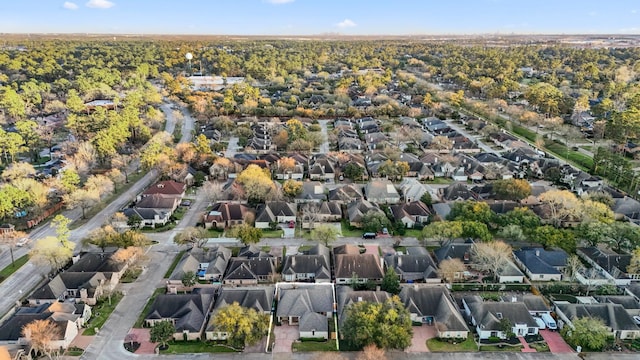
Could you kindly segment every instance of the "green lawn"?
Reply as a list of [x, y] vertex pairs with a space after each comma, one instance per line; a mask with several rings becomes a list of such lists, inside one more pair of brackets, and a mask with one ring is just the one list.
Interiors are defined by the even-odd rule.
[[134, 325], [135, 328], [142, 328], [144, 325], [144, 320], [146, 316], [150, 310], [153, 303], [156, 297], [160, 294], [165, 294], [166, 292], [166, 288], [164, 287], [160, 287], [162, 288], [157, 288], [147, 302], [144, 308], [140, 314], [135, 324]]
[[169, 341], [169, 348], [160, 352], [162, 354], [178, 354], [201, 353], [212, 353], [231, 352], [235, 352], [237, 351], [224, 345], [213, 344], [209, 342], [195, 341]]
[[569, 151], [565, 145], [555, 141], [546, 141], [545, 145], [545, 149], [557, 155], [558, 157], [566, 159], [573, 162], [580, 167], [585, 170], [590, 170], [593, 166], [593, 158], [577, 151], [570, 150]]
[[131, 283], [135, 281], [139, 276], [142, 272], [142, 268], [140, 267], [131, 267], [125, 271], [124, 276], [120, 279], [120, 283]]
[[421, 230], [413, 229], [406, 229], [405, 234], [403, 237], [408, 237], [419, 238], [421, 234]]
[[550, 350], [547, 344], [545, 343], [532, 343], [534, 344], [529, 344], [530, 347], [536, 349], [537, 352], [550, 352]]
[[15, 260], [14, 264], [11, 264], [4, 268], [5, 269], [0, 270], [0, 282], [4, 281], [7, 278], [15, 272], [21, 267], [28, 262], [29, 258], [28, 254], [23, 256]]
[[480, 347], [480, 351], [499, 352], [520, 352], [523, 347], [522, 345], [512, 346], [506, 346], [500, 347], [496, 345], [484, 345]]
[[427, 340], [427, 345], [428, 349], [432, 352], [474, 352], [479, 350], [476, 343], [472, 337], [468, 337], [465, 341], [455, 344], [440, 340], [436, 338], [431, 339]]
[[519, 125], [514, 124], [513, 122], [512, 130], [514, 133], [526, 139], [531, 142], [535, 143], [536, 140], [538, 135], [537, 133], [529, 129]]
[[270, 230], [262, 229], [262, 238], [281, 238], [283, 234], [283, 230], [279, 229], [275, 230]]
[[331, 341], [327, 341], [323, 342], [312, 341], [294, 342], [292, 345], [292, 350], [295, 352], [304, 352], [327, 351], [336, 351], [336, 344], [335, 340]]
[[179, 262], [183, 256], [185, 254], [186, 250], [182, 250], [177, 254], [176, 255], [171, 265], [167, 271], [164, 276], [164, 278], [169, 278]]
[[363, 232], [361, 229], [353, 228], [350, 227], [349, 224], [344, 221], [341, 224], [341, 232], [343, 237], [362, 237]]
[[429, 184], [449, 184], [453, 182], [453, 180], [449, 178], [443, 178], [437, 177], [439, 178], [434, 178], [434, 180], [430, 180], [424, 181], [424, 183]]
[[111, 297], [111, 301], [106, 297], [102, 298], [92, 309], [92, 316], [87, 325], [83, 335], [90, 336], [96, 335], [95, 328], [100, 329], [104, 324], [115, 309], [117, 305], [123, 296], [121, 292], [115, 292]]

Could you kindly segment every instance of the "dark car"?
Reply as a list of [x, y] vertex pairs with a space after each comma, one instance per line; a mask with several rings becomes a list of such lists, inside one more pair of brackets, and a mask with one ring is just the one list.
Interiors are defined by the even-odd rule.
[[377, 235], [374, 233], [364, 233], [362, 237], [364, 238], [362, 239], [375, 239]]

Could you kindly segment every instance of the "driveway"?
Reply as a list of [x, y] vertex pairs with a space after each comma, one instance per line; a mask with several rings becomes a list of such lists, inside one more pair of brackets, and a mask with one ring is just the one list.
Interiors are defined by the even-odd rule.
[[225, 158], [233, 159], [237, 151], [238, 144], [239, 138], [237, 137], [230, 137], [225, 154]]
[[321, 133], [323, 137], [323, 142], [320, 146], [319, 149], [319, 153], [322, 154], [327, 154], [329, 151], [328, 130], [327, 125], [329, 121], [330, 120], [318, 120], [318, 124], [320, 125], [321, 129]]
[[292, 353], [292, 345], [299, 337], [298, 326], [283, 325], [274, 327], [275, 342], [273, 350], [274, 353]]
[[430, 351], [426, 345], [426, 341], [436, 337], [436, 331], [435, 326], [428, 326], [423, 324], [422, 326], [413, 326], [413, 336], [411, 345], [404, 351], [411, 353], [422, 352], [428, 352]]
[[543, 330], [539, 330], [539, 332], [544, 339], [548, 345], [551, 352], [554, 353], [571, 353], [575, 351], [568, 345], [557, 331]]

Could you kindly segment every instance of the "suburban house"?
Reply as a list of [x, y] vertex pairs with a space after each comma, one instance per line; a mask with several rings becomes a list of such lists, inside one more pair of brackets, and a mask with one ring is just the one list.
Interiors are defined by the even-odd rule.
[[515, 262], [526, 274], [531, 280], [538, 281], [558, 281], [562, 280], [562, 273], [566, 265], [568, 256], [566, 252], [562, 250], [546, 250], [542, 248], [522, 248], [513, 252]]
[[262, 287], [240, 288], [221, 288], [218, 294], [207, 326], [205, 330], [205, 340], [226, 340], [227, 336], [226, 332], [216, 331], [215, 323], [213, 322], [216, 311], [220, 310], [226, 306], [236, 303], [244, 308], [255, 309], [259, 314], [269, 315], [271, 311], [274, 297], [274, 286], [266, 286]]
[[303, 254], [289, 255], [286, 257], [282, 268], [282, 276], [283, 280], [289, 282], [293, 281], [300, 282], [304, 281], [315, 282], [331, 282], [330, 251], [327, 247], [321, 244], [317, 244]]
[[595, 299], [600, 303], [609, 303], [618, 304], [624, 307], [628, 314], [632, 316], [640, 316], [640, 301], [633, 296], [627, 295], [604, 295], [602, 296], [595, 296]]
[[279, 284], [276, 296], [278, 300], [276, 314], [277, 324], [286, 323], [289, 325], [298, 325], [300, 338], [310, 338], [329, 339], [329, 330], [328, 323], [332, 317], [335, 305], [333, 288], [330, 284], [322, 285], [291, 285]]
[[585, 317], [596, 318], [601, 319], [610, 330], [612, 335], [617, 339], [634, 339], [640, 337], [640, 329], [635, 323], [633, 318], [627, 312], [623, 306], [618, 304], [610, 303], [580, 304], [573, 304], [565, 302], [555, 302], [555, 310], [559, 320], [561, 320], [561, 326], [566, 325], [573, 328], [572, 321], [578, 318]]
[[253, 212], [250, 208], [242, 204], [223, 202], [217, 202], [212, 207], [203, 217], [203, 222], [206, 229], [225, 229], [237, 225], [242, 225], [247, 214], [252, 214]]
[[383, 257], [387, 268], [393, 268], [398, 275], [401, 281], [408, 282], [416, 282], [441, 283], [441, 279], [436, 265], [426, 249], [422, 247], [410, 247], [406, 249], [406, 254], [390, 254]]
[[115, 260], [113, 255], [117, 252], [86, 252], [72, 258], [73, 264], [64, 272], [71, 273], [79, 273], [100, 272], [106, 277], [106, 284], [112, 289], [118, 284], [121, 277], [123, 276], [129, 265], [127, 261], [119, 261]]
[[142, 198], [152, 195], [156, 194], [175, 197], [182, 199], [186, 192], [186, 184], [173, 181], [169, 180], [167, 181], [161, 181], [156, 183], [143, 192], [140, 196]]
[[312, 229], [319, 224], [329, 222], [339, 222], [342, 218], [342, 208], [337, 202], [329, 201], [324, 201], [318, 204], [314, 203], [303, 205], [301, 210], [302, 212], [301, 225], [303, 229]]
[[435, 327], [437, 338], [443, 338], [466, 339], [469, 334], [469, 329], [448, 289], [445, 286], [410, 285], [401, 287], [400, 298], [411, 315], [412, 321], [426, 324]]
[[277, 180], [284, 180], [291, 179], [301, 181], [304, 177], [304, 163], [300, 163], [296, 162], [292, 168], [285, 168], [281, 165], [279, 160], [275, 166], [274, 173], [274, 178]]
[[506, 261], [502, 267], [496, 271], [496, 275], [499, 283], [524, 283], [525, 276], [523, 272], [510, 260]]
[[531, 294], [511, 294], [502, 296], [501, 300], [504, 302], [516, 302], [523, 303], [526, 307], [530, 314], [538, 317], [544, 314], [551, 315], [551, 307], [547, 305], [544, 298], [542, 296]]
[[334, 180], [336, 173], [333, 162], [324, 156], [319, 156], [313, 159], [309, 167], [309, 176], [310, 180], [319, 180], [323, 181]]
[[156, 297], [148, 313], [145, 318], [145, 325], [151, 327], [157, 322], [168, 320], [172, 322], [175, 327], [175, 332], [173, 335], [173, 339], [178, 341], [183, 340], [197, 340], [201, 339], [213, 301], [214, 297], [212, 289], [196, 289], [199, 290], [189, 294], [161, 294]]
[[619, 286], [627, 286], [631, 284], [632, 280], [640, 280], [640, 274], [627, 274], [627, 268], [631, 261], [631, 255], [627, 254], [619, 254], [607, 249], [604, 249], [596, 247], [582, 247], [577, 249], [576, 253], [579, 256], [595, 268], [601, 271], [607, 279], [612, 281]]
[[104, 274], [100, 272], [62, 272], [57, 275], [49, 282], [35, 291], [28, 299], [31, 305], [38, 305], [44, 303], [52, 303], [58, 301], [83, 302], [89, 305], [95, 305], [98, 297], [102, 295], [104, 287], [107, 280]]
[[261, 257], [253, 257], [249, 258], [237, 257], [231, 258], [225, 275], [223, 281], [223, 285], [255, 285], [264, 282], [272, 282], [276, 279], [278, 262], [276, 257], [270, 256], [263, 256]]
[[362, 222], [364, 215], [371, 211], [383, 213], [383, 211], [377, 206], [366, 200], [362, 199], [361, 200], [353, 201], [347, 205], [347, 217], [351, 226], [358, 227], [362, 227]]
[[16, 345], [20, 346], [29, 344], [30, 340], [21, 333], [24, 326], [36, 320], [44, 320], [49, 319], [55, 323], [57, 330], [57, 339], [54, 339], [55, 346], [66, 349], [78, 333], [80, 328], [85, 325], [91, 316], [91, 307], [84, 304], [79, 304], [54, 302], [50, 304], [44, 304], [34, 307], [21, 307], [17, 309], [13, 315], [4, 322], [0, 328], [0, 345]]
[[302, 185], [301, 193], [294, 198], [295, 203], [311, 203], [309, 202], [318, 203], [326, 200], [325, 187], [321, 182], [317, 181], [304, 181]]
[[400, 202], [400, 196], [393, 183], [389, 180], [375, 179], [366, 184], [364, 191], [365, 196], [367, 200], [374, 203], [383, 204], [395, 204]]
[[476, 327], [480, 340], [487, 340], [491, 337], [497, 337], [501, 339], [506, 339], [507, 335], [502, 328], [501, 320], [506, 319], [511, 323], [512, 327], [511, 331], [517, 336], [536, 335], [539, 331], [539, 327], [524, 304], [520, 302], [484, 302], [480, 296], [476, 295], [462, 297], [462, 302], [465, 314], [471, 321], [472, 325]]
[[420, 183], [418, 180], [410, 178], [404, 178], [397, 187], [401, 191], [404, 201], [409, 203], [415, 201], [420, 200], [425, 193], [429, 193], [431, 197], [434, 201], [438, 199], [438, 195], [437, 191], [430, 186]]
[[462, 242], [454, 241], [449, 241], [441, 247], [435, 250], [434, 253], [436, 260], [438, 264], [444, 260], [451, 259], [457, 259], [461, 260], [465, 264], [471, 264], [471, 257], [472, 249], [474, 242], [472, 241], [466, 241]]
[[134, 207], [132, 208], [128, 208], [123, 211], [125, 216], [130, 219], [134, 217], [140, 220], [140, 227], [149, 227], [154, 228], [160, 226], [160, 227], [165, 225], [169, 222], [172, 212], [168, 211], [165, 209], [156, 209], [138, 208]]
[[185, 287], [183, 283], [183, 279], [187, 273], [191, 272], [195, 274], [199, 279], [214, 282], [221, 282], [225, 272], [228, 263], [231, 258], [231, 249], [220, 246], [215, 248], [194, 249], [184, 254], [167, 281], [167, 292], [172, 293], [190, 290], [190, 287]]
[[329, 190], [328, 200], [341, 204], [346, 204], [355, 201], [362, 200], [363, 196], [362, 191], [356, 186], [352, 184], [349, 184]]
[[411, 202], [397, 204], [389, 207], [392, 214], [396, 221], [400, 221], [408, 228], [413, 228], [416, 223], [421, 224], [428, 223], [431, 212], [428, 207], [420, 200]]
[[440, 196], [443, 201], [451, 202], [456, 201], [477, 200], [477, 195], [470, 190], [465, 183], [456, 182], [441, 190], [441, 194]]
[[257, 211], [257, 215], [254, 226], [257, 228], [264, 229], [269, 228], [272, 223], [287, 223], [296, 221], [297, 209], [297, 205], [294, 203], [290, 203], [282, 201], [268, 201], [263, 204], [259, 205]]
[[377, 253], [360, 253], [360, 248], [354, 245], [345, 244], [333, 248], [334, 258], [334, 271], [336, 284], [349, 284], [355, 281], [359, 283], [364, 283], [369, 282], [380, 283], [384, 275], [381, 261]]
[[338, 320], [341, 325], [346, 320], [346, 313], [349, 307], [350, 306], [355, 303], [364, 301], [374, 303], [381, 303], [391, 298], [391, 294], [384, 291], [354, 291], [351, 286], [337, 286], [336, 290], [336, 294], [338, 305]]

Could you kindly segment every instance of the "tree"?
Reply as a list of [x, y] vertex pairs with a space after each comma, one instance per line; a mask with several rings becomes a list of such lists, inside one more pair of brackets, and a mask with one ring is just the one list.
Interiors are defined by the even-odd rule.
[[384, 213], [376, 210], [370, 210], [362, 216], [363, 231], [370, 232], [377, 233], [381, 232], [383, 228], [389, 228], [392, 224]]
[[478, 239], [482, 241], [489, 241], [493, 237], [486, 224], [476, 221], [461, 221], [462, 230], [462, 237], [470, 238], [474, 239]]
[[581, 260], [580, 259], [577, 255], [572, 255], [567, 258], [567, 261], [566, 266], [564, 270], [564, 271], [566, 275], [571, 281], [575, 281], [577, 275], [584, 267]]
[[397, 296], [393, 296], [382, 303], [376, 303], [365, 301], [353, 303], [346, 309], [346, 316], [343, 327], [343, 333], [345, 341], [355, 348], [362, 348], [368, 345], [373, 344], [382, 349], [404, 349], [410, 345], [412, 337], [412, 330], [410, 314]]
[[460, 259], [456, 258], [442, 260], [438, 266], [439, 275], [447, 282], [452, 283], [456, 279], [461, 278], [460, 274], [466, 271], [466, 267], [464, 263]]
[[82, 219], [86, 219], [86, 211], [94, 206], [100, 202], [100, 197], [99, 193], [95, 190], [83, 189], [78, 189], [69, 194], [66, 194], [63, 198], [68, 208], [72, 209], [76, 208], [80, 208], [82, 211]]
[[262, 230], [254, 227], [247, 224], [240, 224], [242, 225], [237, 225], [231, 228], [229, 232], [231, 236], [240, 239], [242, 243], [246, 244], [250, 244], [259, 242], [262, 236]]
[[607, 240], [610, 246], [617, 252], [627, 251], [635, 249], [640, 246], [640, 229], [628, 222], [616, 222], [609, 225]]
[[517, 242], [524, 241], [526, 238], [522, 229], [519, 225], [512, 224], [504, 227], [499, 230], [497, 236], [505, 240]]
[[517, 207], [510, 211], [505, 214], [501, 214], [497, 217], [497, 221], [501, 226], [514, 225], [518, 225], [525, 232], [536, 228], [540, 226], [540, 219], [531, 209], [524, 207]]
[[242, 307], [236, 302], [223, 307], [214, 313], [213, 321], [216, 331], [227, 333], [227, 341], [233, 348], [240, 349], [247, 345], [252, 345], [258, 342], [265, 334], [268, 328], [268, 316], [264, 314], [258, 313], [255, 309]]
[[122, 154], [118, 154], [111, 158], [111, 164], [114, 169], [117, 169], [124, 174], [125, 178], [125, 182], [128, 183], [129, 181], [128, 177], [129, 173], [129, 167], [133, 161], [133, 157], [130, 155]]
[[119, 235], [113, 227], [109, 225], [105, 225], [93, 230], [89, 233], [89, 237], [83, 241], [83, 245], [88, 244], [94, 245], [101, 248], [102, 252], [105, 252], [106, 248], [113, 246], [117, 246], [117, 236]]
[[393, 267], [388, 267], [382, 280], [381, 289], [382, 290], [394, 295], [400, 294], [400, 279]]
[[284, 194], [290, 198], [293, 198], [301, 194], [303, 185], [302, 182], [291, 179], [288, 179], [283, 183], [282, 188]]
[[489, 241], [491, 242], [475, 243], [472, 247], [471, 251], [473, 259], [475, 265], [482, 270], [488, 271], [494, 275], [499, 274], [509, 262], [512, 252], [511, 246], [501, 241]]
[[429, 146], [430, 149], [441, 150], [450, 150], [452, 149], [454, 144], [452, 140], [445, 136], [435, 136]]
[[62, 185], [65, 192], [70, 193], [77, 189], [77, 187], [80, 182], [80, 177], [76, 170], [70, 169], [66, 169], [61, 172], [60, 181]]
[[158, 321], [154, 323], [150, 331], [150, 341], [156, 343], [160, 342], [162, 348], [167, 348], [167, 343], [173, 336], [176, 331], [175, 327], [171, 320], [165, 320], [161, 321]]
[[56, 237], [49, 236], [37, 240], [31, 251], [31, 258], [36, 262], [41, 264], [50, 266], [54, 272], [62, 268], [72, 257], [75, 244], [69, 241], [63, 243]]
[[607, 224], [599, 222], [582, 222], [576, 229], [575, 233], [578, 238], [586, 241], [591, 246], [596, 246], [600, 243], [606, 240], [610, 229], [610, 226]]
[[555, 226], [558, 226], [565, 220], [572, 217], [577, 217], [579, 214], [579, 205], [578, 200], [574, 194], [566, 190], [551, 190], [539, 195], [538, 199], [549, 208], [549, 218]]
[[568, 342], [574, 346], [581, 346], [584, 350], [599, 351], [603, 349], [611, 337], [611, 333], [607, 327], [601, 319], [593, 317], [580, 317], [572, 320], [572, 326], [565, 326], [561, 331], [562, 335]]
[[354, 181], [360, 181], [363, 179], [364, 173], [364, 169], [363, 167], [356, 164], [349, 162], [345, 167], [343, 172], [345, 177], [350, 179]]
[[640, 274], [640, 247], [634, 249], [631, 254], [632, 256], [631, 258], [630, 263], [627, 267], [627, 268], [626, 272], [630, 274]]
[[385, 360], [387, 359], [386, 355], [385, 350], [378, 348], [375, 344], [371, 344], [364, 347], [362, 351], [356, 356], [356, 360]]
[[543, 245], [547, 248], [559, 247], [569, 253], [574, 253], [576, 248], [576, 241], [574, 233], [565, 229], [559, 229], [546, 225], [537, 228], [533, 230], [530, 236], [531, 240], [539, 243]]
[[198, 227], [187, 227], [179, 233], [174, 237], [174, 242], [181, 245], [186, 244], [191, 246], [195, 246], [200, 248], [206, 243], [208, 236], [207, 232], [204, 228]]
[[493, 182], [493, 191], [496, 195], [498, 199], [519, 201], [527, 197], [531, 194], [531, 186], [527, 180], [521, 179], [501, 179]]
[[41, 320], [35, 320], [25, 325], [21, 330], [24, 337], [30, 341], [31, 348], [36, 354], [40, 353], [45, 355], [50, 359], [52, 359], [55, 352], [60, 349], [55, 344], [54, 340], [57, 340], [60, 336], [60, 328], [50, 319], [45, 319]]
[[10, 182], [21, 179], [25, 178], [30, 177], [36, 174], [36, 171], [32, 164], [24, 162], [16, 162], [18, 163], [13, 163], [3, 170], [1, 176], [5, 181]]
[[188, 271], [183, 274], [183, 276], [181, 280], [184, 287], [191, 287], [195, 285], [197, 281], [196, 273], [192, 271]]
[[455, 202], [452, 206], [451, 211], [448, 216], [448, 220], [469, 221], [475, 221], [488, 224], [493, 220], [494, 214], [487, 203], [471, 200]]
[[455, 108], [459, 108], [464, 102], [464, 91], [462, 90], [458, 90], [457, 92], [453, 93], [449, 96], [449, 104]]
[[333, 242], [337, 239], [338, 233], [335, 227], [329, 224], [323, 224], [314, 228], [311, 233], [311, 239], [316, 240], [322, 243], [326, 246]]
[[425, 205], [430, 206], [431, 206], [433, 201], [432, 198], [431, 194], [427, 191], [421, 196], [420, 201], [424, 203]]
[[21, 231], [5, 231], [0, 234], [0, 243], [5, 245], [9, 248], [10, 252], [11, 260], [11, 267], [15, 266], [14, 254], [13, 252], [19, 240], [28, 236], [27, 234]]
[[263, 169], [254, 164], [251, 164], [237, 176], [236, 181], [241, 184], [248, 200], [252, 203], [260, 203], [270, 199], [277, 193], [275, 185], [271, 179], [271, 175], [268, 169]]
[[428, 239], [436, 239], [441, 246], [445, 241], [453, 239], [462, 237], [463, 231], [462, 227], [462, 223], [458, 221], [439, 221], [431, 223], [423, 228], [420, 235], [420, 240], [425, 241]]

